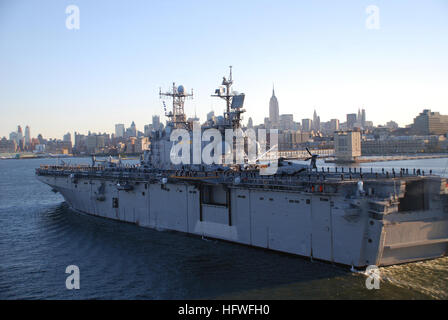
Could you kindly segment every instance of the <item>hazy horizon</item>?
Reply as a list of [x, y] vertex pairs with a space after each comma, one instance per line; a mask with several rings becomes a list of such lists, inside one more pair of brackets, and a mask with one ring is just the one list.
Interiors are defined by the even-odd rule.
[[[324, 122], [336, 117], [343, 123], [347, 113], [356, 113], [360, 107], [366, 109], [367, 119], [378, 125], [394, 120], [401, 126], [408, 124], [425, 108], [448, 115], [448, 36], [448, 1], [345, 1], [339, 4], [332, 1], [214, 1], [93, 1], [79, 0], [63, 1], [0, 0], [0, 120], [0, 138], [17, 129], [17, 125], [30, 126], [33, 138], [40, 132], [44, 137], [61, 138], [67, 132], [114, 132], [115, 123], [123, 123], [128, 127], [134, 120], [139, 131], [158, 114], [165, 123], [162, 101], [158, 96], [159, 87], [166, 91], [173, 82], [194, 90], [195, 98], [186, 103], [186, 113], [192, 117], [196, 112], [203, 122], [210, 109], [221, 115], [225, 102], [209, 96], [228, 73], [228, 66], [233, 65], [234, 89], [246, 93], [244, 124], [251, 116], [256, 125], [269, 115], [269, 101], [274, 83], [281, 114], [293, 114], [295, 121], [312, 117], [315, 108]], [[71, 30], [66, 27], [66, 7], [74, 4], [80, 9], [80, 30]], [[379, 29], [370, 29], [365, 26], [369, 15], [365, 10], [370, 4], [379, 7]]]

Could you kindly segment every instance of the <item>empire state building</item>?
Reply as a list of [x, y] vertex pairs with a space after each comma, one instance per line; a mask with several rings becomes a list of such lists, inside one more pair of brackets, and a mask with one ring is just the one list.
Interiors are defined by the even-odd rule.
[[279, 123], [279, 105], [276, 95], [275, 97], [275, 92], [273, 87], [272, 97], [270, 98], [269, 107], [269, 119], [273, 127], [277, 127]]

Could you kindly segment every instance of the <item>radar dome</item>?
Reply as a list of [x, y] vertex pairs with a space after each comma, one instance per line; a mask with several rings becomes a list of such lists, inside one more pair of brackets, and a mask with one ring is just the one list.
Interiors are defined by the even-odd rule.
[[183, 94], [185, 91], [185, 87], [184, 89], [183, 85], [179, 85], [177, 91], [179, 92], [177, 93]]

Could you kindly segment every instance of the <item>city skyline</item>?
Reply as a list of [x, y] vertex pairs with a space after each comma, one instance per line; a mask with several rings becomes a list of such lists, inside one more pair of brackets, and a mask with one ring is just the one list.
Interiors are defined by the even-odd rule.
[[[392, 131], [399, 129], [407, 129], [406, 135], [448, 135], [445, 129], [448, 124], [448, 115], [442, 115], [437, 111], [428, 109], [424, 109], [418, 114], [413, 117], [413, 122], [405, 126], [399, 126], [397, 122], [393, 119], [384, 124], [374, 125], [372, 121], [367, 120], [365, 109], [358, 109], [357, 113], [347, 113], [341, 122], [339, 118], [328, 119], [323, 122], [315, 109], [312, 118], [297, 119], [291, 114], [279, 114], [279, 105], [273, 90], [273, 95], [270, 100], [268, 114], [264, 119], [264, 123], [253, 123], [252, 117], [248, 117], [248, 120], [243, 124], [245, 128], [275, 128], [280, 130], [280, 132], [285, 131], [311, 132], [325, 134], [332, 133], [336, 131], [353, 130], [365, 130], [370, 131], [374, 129], [386, 128]], [[39, 132], [34, 135], [30, 134], [31, 128], [27, 124], [25, 128], [25, 134], [23, 134], [22, 123], [16, 126], [17, 130], [13, 130], [6, 136], [0, 136], [0, 140], [5, 139], [11, 141], [18, 141], [23, 140], [24, 145], [30, 145], [31, 140], [38, 140], [45, 139], [69, 142], [76, 142], [71, 139], [72, 131], [75, 138], [77, 134], [83, 136], [98, 135], [109, 135], [116, 138], [145, 136], [149, 137], [152, 130], [163, 130], [164, 126], [160, 116], [156, 115], [152, 115], [152, 122], [148, 122], [139, 128], [133, 120], [128, 128], [125, 123], [115, 123], [113, 131], [98, 131], [92, 128], [86, 132], [81, 132], [80, 130], [66, 131], [62, 138], [51, 136], [46, 137]], [[189, 117], [187, 121], [195, 121], [199, 122], [201, 126], [208, 126], [210, 121], [218, 121], [222, 115], [215, 115], [214, 111], [210, 111], [206, 116], [205, 122], [197, 117]], [[423, 116], [427, 116], [441, 118], [440, 122], [434, 123], [432, 121], [427, 124], [422, 119]], [[425, 130], [429, 130], [428, 125], [436, 126], [436, 131], [424, 133]], [[272, 121], [272, 117], [278, 118], [277, 122]], [[413, 130], [417, 125], [418, 131]], [[272, 110], [273, 105], [276, 111]]]
[[[365, 108], [376, 126], [394, 120], [401, 126], [411, 123], [416, 114], [427, 108], [447, 114], [448, 106], [447, 80], [448, 62], [445, 58], [448, 47], [447, 3], [443, 1], [396, 1], [392, 3], [377, 1], [350, 1], [340, 5], [327, 1], [316, 3], [304, 3], [293, 1], [230, 2], [231, 14], [221, 8], [219, 2], [201, 1], [186, 4], [179, 1], [161, 3], [133, 2], [125, 7], [104, 1], [91, 2], [80, 0], [75, 2], [80, 11], [80, 30], [66, 29], [66, 8], [74, 1], [63, 1], [56, 3], [37, 3], [30, 1], [2, 2], [1, 7], [3, 13], [0, 31], [0, 65], [1, 105], [0, 137], [7, 136], [20, 123], [47, 137], [61, 137], [67, 132], [86, 131], [114, 132], [114, 124], [136, 122], [141, 131], [155, 114], [164, 122], [162, 101], [158, 97], [159, 87], [168, 88], [173, 81], [195, 91], [195, 98], [186, 105], [187, 116], [199, 115], [202, 122], [208, 112], [222, 113], [224, 105], [210, 97], [220, 76], [230, 64], [234, 66], [235, 89], [246, 94], [246, 122], [250, 116], [255, 123], [263, 123], [274, 83], [282, 114], [293, 114], [295, 119], [312, 118], [313, 109], [318, 110], [322, 122], [337, 118], [344, 122], [344, 115]], [[370, 4], [379, 7], [380, 28], [374, 30], [366, 28], [366, 9]], [[223, 45], [224, 34], [231, 39], [231, 45]]]
[[[34, 138], [40, 135], [50, 139], [58, 139], [63, 140], [64, 135], [78, 132], [84, 134], [92, 133], [99, 134], [103, 133], [112, 134], [116, 134], [116, 125], [122, 125], [126, 126], [126, 123], [119, 122], [109, 125], [110, 129], [100, 130], [97, 128], [87, 128], [84, 132], [80, 129], [74, 128], [67, 129], [60, 134], [55, 136], [42, 134], [46, 129], [41, 130], [37, 129], [36, 134], [30, 138]], [[361, 105], [357, 110], [353, 110], [346, 114], [338, 116], [337, 114], [335, 118], [325, 118], [318, 117], [320, 122], [324, 123], [336, 120], [341, 124], [346, 122], [346, 117], [349, 116], [359, 114], [361, 109], [364, 113], [364, 117], [366, 111], [365, 107]], [[141, 123], [137, 127], [137, 131], [144, 132], [144, 127], [151, 123], [154, 117], [159, 117], [161, 124], [170, 119], [163, 114], [155, 114], [149, 115], [147, 121], [139, 119]], [[314, 117], [318, 109], [314, 108], [313, 111], [313, 115], [305, 114], [301, 117], [294, 113], [290, 114], [294, 117], [294, 122], [302, 123], [304, 119], [311, 121], [312, 130], [318, 131], [319, 129], [315, 127]], [[261, 117], [261, 121], [254, 121], [253, 125], [263, 125], [263, 120], [270, 118], [272, 96], [264, 109], [265, 113], [258, 113], [258, 117], [254, 116], [257, 120]], [[387, 126], [388, 123], [393, 122], [404, 128], [409, 125], [411, 125], [416, 115], [411, 115], [411, 120], [409, 123], [403, 122], [398, 119], [390, 119], [386, 120], [382, 123], [375, 123], [371, 121], [375, 127]], [[200, 115], [193, 114], [192, 117], [197, 117], [201, 123], [207, 121], [207, 116], [211, 111], [217, 116], [221, 115], [211, 108], [206, 114]], [[8, 134], [0, 135], [0, 139], [4, 137], [8, 139], [9, 136], [15, 132], [13, 128], [10, 130], [3, 128], [6, 133]], [[275, 100], [277, 107], [278, 116], [290, 115], [281, 111], [279, 102]], [[31, 127], [29, 123], [18, 122], [15, 126], [15, 128], [23, 126], [27, 128]], [[251, 119], [255, 119], [251, 114], [244, 117], [244, 125]], [[130, 123], [131, 126], [136, 122], [132, 119]], [[429, 108], [422, 108], [417, 114], [424, 110]], [[439, 111], [434, 109], [433, 111]]]
[[[160, 115], [152, 115], [151, 120], [139, 126], [132, 121], [128, 128], [126, 123], [116, 123], [112, 125], [113, 128], [109, 131], [102, 131], [92, 128], [84, 132], [77, 129], [71, 130], [67, 130], [61, 137], [53, 136], [45, 136], [38, 130], [31, 135], [30, 132], [31, 126], [27, 124], [25, 125], [28, 132], [28, 141], [32, 138], [37, 138], [39, 135], [48, 139], [65, 140], [66, 135], [77, 134], [110, 134], [116, 137], [123, 137], [130, 128], [134, 128], [133, 130], [134, 134], [131, 136], [137, 136], [138, 132], [142, 133], [146, 132], [146, 127], [153, 124], [156, 120], [163, 126]], [[294, 117], [290, 120], [293, 121], [301, 126], [304, 120], [310, 120], [312, 124], [309, 130], [305, 130], [303, 127], [298, 130], [304, 131], [321, 131], [320, 124], [337, 120], [341, 124], [345, 124], [344, 118], [352, 114], [348, 114], [339, 119], [340, 118], [332, 119], [326, 119], [329, 121], [322, 121], [316, 128], [314, 120], [309, 117], [301, 119]], [[6, 136], [0, 136], [0, 139], [5, 138], [11, 140], [17, 139], [19, 140], [26, 137], [23, 133], [20, 137], [14, 136], [21, 132], [23, 124], [19, 123]], [[264, 117], [265, 123], [262, 122], [258, 123], [254, 123], [252, 117], [248, 116], [246, 121], [244, 121], [244, 127], [250, 122], [252, 124], [248, 127], [257, 126], [266, 126], [266, 119], [270, 119], [270, 108], [268, 108], [266, 116]], [[215, 114], [214, 111], [210, 111], [204, 119], [197, 117], [188, 117], [189, 121], [193, 119], [199, 122], [203, 125], [208, 121], [211, 114], [215, 117], [222, 116], [221, 114]], [[290, 114], [279, 113], [278, 116], [280, 118], [278, 122], [272, 125], [270, 122], [268, 126], [281, 127], [281, 117], [284, 116], [290, 116]], [[382, 124], [378, 126], [384, 126], [387, 124]], [[314, 115], [316, 115], [316, 110], [314, 110]], [[278, 101], [277, 103], [277, 109], [279, 106]], [[359, 120], [360, 119], [355, 119], [355, 122]], [[14, 139], [10, 139], [13, 135]], [[364, 114], [365, 116], [365, 111], [363, 108]], [[117, 133], [119, 130], [121, 133]]]

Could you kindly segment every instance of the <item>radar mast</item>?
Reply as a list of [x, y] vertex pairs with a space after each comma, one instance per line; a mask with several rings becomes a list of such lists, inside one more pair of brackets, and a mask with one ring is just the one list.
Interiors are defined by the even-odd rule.
[[227, 126], [234, 128], [238, 128], [241, 127], [241, 115], [246, 110], [242, 109], [245, 95], [242, 93], [240, 94], [232, 90], [233, 81], [232, 74], [232, 66], [229, 66], [230, 71], [229, 78], [223, 77], [223, 80], [221, 86], [215, 90], [215, 94], [210, 96], [215, 97], [223, 98], [226, 102], [226, 111], [224, 114], [224, 118]]
[[172, 109], [169, 113], [165, 113], [165, 116], [169, 117], [172, 123], [174, 128], [189, 128], [189, 126], [184, 109], [185, 100], [193, 97], [193, 89], [190, 94], [185, 92], [185, 88], [181, 85], [177, 86], [173, 81], [172, 91], [168, 92], [163, 92], [159, 88], [159, 94], [160, 98], [164, 97], [168, 97], [172, 98]]

